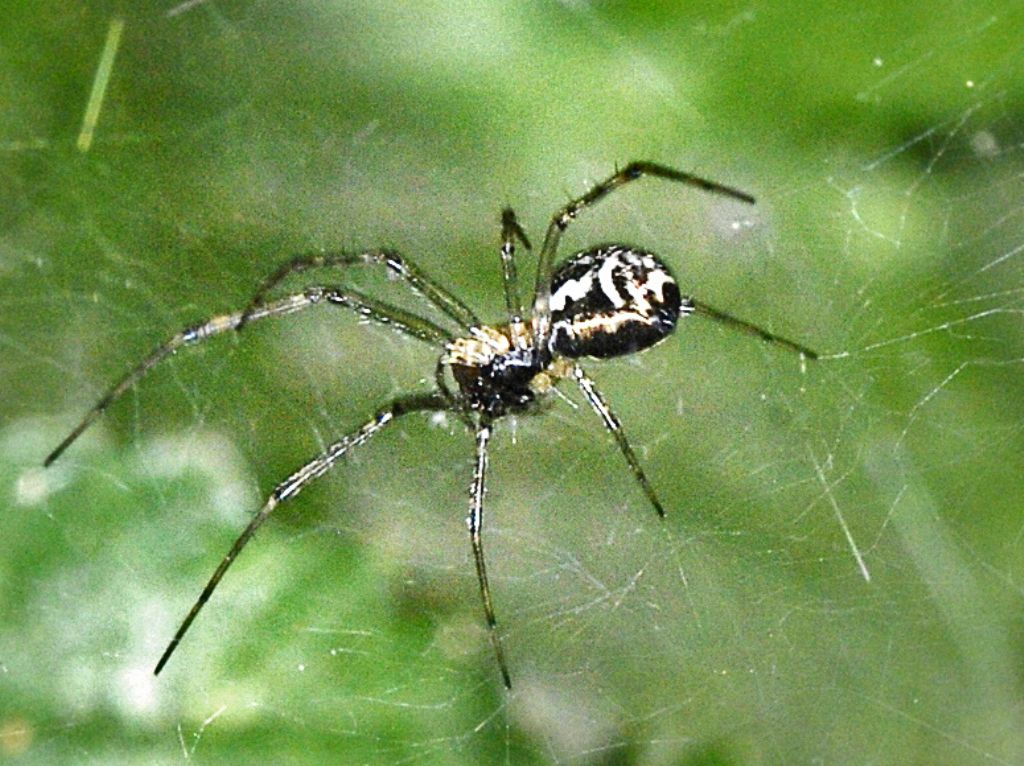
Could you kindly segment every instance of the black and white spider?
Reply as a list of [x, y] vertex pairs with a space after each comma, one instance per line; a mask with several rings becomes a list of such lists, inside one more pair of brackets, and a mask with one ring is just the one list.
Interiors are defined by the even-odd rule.
[[[555, 268], [554, 261], [561, 234], [580, 212], [620, 187], [645, 175], [670, 180], [752, 204], [755, 199], [742, 191], [652, 162], [632, 162], [554, 213], [539, 254], [532, 304], [528, 313], [520, 297], [515, 260], [515, 242], [531, 247], [511, 208], [502, 212], [501, 253], [507, 322], [495, 325], [483, 325], [473, 311], [403, 256], [388, 250], [322, 253], [294, 258], [264, 280], [246, 308], [183, 329], [148, 355], [111, 388], [43, 462], [51, 465], [113, 401], [134, 385], [156, 364], [179, 348], [227, 331], [238, 331], [254, 320], [294, 313], [323, 302], [346, 307], [364, 317], [436, 346], [440, 352], [435, 371], [436, 389], [430, 392], [401, 396], [386, 404], [362, 427], [336, 441], [278, 485], [220, 563], [155, 666], [158, 675], [236, 557], [278, 504], [295, 497], [307, 484], [329, 471], [338, 460], [401, 416], [415, 412], [453, 412], [475, 433], [476, 453], [467, 521], [488, 631], [504, 685], [512, 686], [496, 625], [481, 539], [489, 441], [496, 421], [506, 415], [533, 412], [563, 379], [572, 379], [614, 438], [637, 483], [660, 517], [663, 508], [632, 449], [617, 416], [576, 360], [582, 357], [607, 358], [643, 351], [672, 334], [680, 315], [700, 314], [814, 359], [815, 351], [683, 295], [667, 266], [651, 252], [619, 244], [607, 244], [579, 252]], [[318, 284], [278, 299], [264, 300], [288, 275], [313, 269], [361, 265], [381, 265], [417, 292], [458, 328], [455, 333], [428, 319], [343, 286]]]

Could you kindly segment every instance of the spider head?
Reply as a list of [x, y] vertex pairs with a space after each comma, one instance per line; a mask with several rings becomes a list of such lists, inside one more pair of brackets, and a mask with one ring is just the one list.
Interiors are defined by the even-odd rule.
[[531, 339], [524, 326], [512, 327], [505, 325], [499, 327], [483, 326], [473, 328], [472, 336], [456, 339], [449, 343], [440, 363], [449, 367], [463, 399], [470, 408], [495, 418], [511, 413], [525, 412], [531, 408], [538, 396], [550, 389], [550, 383], [537, 383], [537, 378], [544, 371], [545, 360], [540, 359], [531, 344]]

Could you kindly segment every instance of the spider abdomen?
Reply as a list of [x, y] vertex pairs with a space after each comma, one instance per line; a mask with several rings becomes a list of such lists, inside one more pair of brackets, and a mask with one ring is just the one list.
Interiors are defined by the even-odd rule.
[[651, 253], [622, 245], [608, 244], [578, 253], [560, 265], [553, 274], [550, 300], [552, 328], [549, 346], [552, 353], [574, 358], [584, 356], [606, 358], [629, 354], [651, 347], [672, 333], [681, 312], [689, 311], [689, 306], [682, 300], [677, 283], [665, 264]]

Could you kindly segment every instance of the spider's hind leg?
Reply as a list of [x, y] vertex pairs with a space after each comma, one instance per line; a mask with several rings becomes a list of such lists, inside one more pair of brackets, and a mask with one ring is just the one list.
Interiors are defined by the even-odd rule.
[[705, 316], [732, 328], [761, 339], [767, 342], [775, 344], [797, 353], [808, 359], [815, 360], [819, 358], [819, 354], [805, 345], [785, 338], [754, 324], [738, 318], [704, 303], [692, 298], [685, 299], [698, 314]]
[[595, 412], [601, 417], [607, 430], [613, 435], [635, 478], [649, 501], [659, 516], [664, 517], [665, 511], [652, 486], [646, 476], [626, 436], [621, 423], [593, 382], [584, 372], [579, 365], [573, 365], [571, 375]]

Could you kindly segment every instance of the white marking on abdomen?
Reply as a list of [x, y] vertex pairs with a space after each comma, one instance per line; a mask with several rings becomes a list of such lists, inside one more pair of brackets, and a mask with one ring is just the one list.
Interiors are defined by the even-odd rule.
[[621, 267], [622, 263], [617, 255], [610, 255], [601, 266], [598, 275], [600, 286], [605, 295], [612, 303], [615, 308], [622, 308], [626, 303], [614, 284], [613, 273], [615, 269]]
[[562, 311], [569, 300], [578, 301], [584, 298], [590, 293], [593, 283], [592, 273], [588, 271], [579, 279], [566, 281], [550, 296], [550, 311]]

